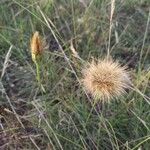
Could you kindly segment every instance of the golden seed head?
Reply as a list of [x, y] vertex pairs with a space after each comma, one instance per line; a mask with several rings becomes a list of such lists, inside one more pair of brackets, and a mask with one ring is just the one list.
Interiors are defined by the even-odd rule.
[[105, 59], [103, 60], [93, 61], [86, 66], [82, 71], [83, 77], [82, 81], [83, 85], [84, 86], [86, 91], [92, 95], [93, 97], [94, 98], [103, 102], [109, 102], [111, 98], [116, 98], [124, 93], [125, 93], [125, 89], [129, 87], [130, 80], [128, 72], [126, 71], [126, 67], [121, 67], [118, 62], [115, 62], [111, 60], [107, 60]]
[[41, 56], [43, 52], [43, 47], [42, 40], [41, 39], [38, 31], [36, 31], [33, 35], [31, 41], [30, 46], [31, 44], [31, 50], [32, 60], [35, 62], [39, 56]]

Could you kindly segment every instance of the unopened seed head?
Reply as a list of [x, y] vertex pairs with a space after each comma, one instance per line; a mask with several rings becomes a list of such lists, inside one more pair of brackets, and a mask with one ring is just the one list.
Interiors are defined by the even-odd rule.
[[94, 98], [99, 100], [103, 102], [109, 102], [112, 98], [116, 98], [125, 93], [125, 89], [129, 87], [130, 81], [129, 75], [127, 71], [126, 72], [126, 67], [124, 67], [120, 66], [118, 62], [114, 62], [113, 60], [109, 60], [103, 59], [105, 60], [92, 61], [92, 62], [87, 64], [86, 67], [83, 68], [82, 73], [83, 77], [82, 80], [83, 86], [84, 86], [86, 91], [91, 94]]
[[33, 35], [31, 41], [30, 45], [31, 43], [31, 50], [32, 60], [35, 62], [38, 57], [42, 55], [43, 51], [43, 47], [42, 40], [41, 39], [38, 31], [36, 31]]

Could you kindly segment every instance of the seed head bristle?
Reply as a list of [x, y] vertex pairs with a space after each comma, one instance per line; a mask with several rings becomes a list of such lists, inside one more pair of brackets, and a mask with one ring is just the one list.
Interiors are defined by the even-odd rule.
[[82, 81], [83, 85], [84, 86], [86, 91], [91, 94], [94, 98], [99, 100], [103, 102], [109, 102], [112, 98], [116, 98], [125, 93], [125, 89], [128, 88], [130, 81], [129, 75], [126, 69], [126, 67], [121, 67], [118, 62], [114, 62], [113, 60], [109, 60], [103, 59], [105, 60], [92, 61], [92, 62], [87, 64], [86, 67], [83, 68], [82, 73], [83, 77]]

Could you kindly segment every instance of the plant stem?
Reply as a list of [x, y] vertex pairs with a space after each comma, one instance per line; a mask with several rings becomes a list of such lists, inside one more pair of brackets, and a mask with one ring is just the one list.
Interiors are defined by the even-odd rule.
[[35, 62], [36, 68], [36, 77], [39, 85], [41, 85], [40, 72], [40, 67], [38, 62], [37, 61]]
[[41, 88], [44, 93], [46, 93], [46, 92], [42, 84], [41, 83], [40, 70], [40, 66], [39, 62], [36, 61], [35, 63], [36, 67], [36, 78], [38, 82], [39, 87]]
[[91, 115], [93, 110], [96, 109], [95, 107], [97, 103], [97, 100], [95, 99], [93, 104], [91, 101], [92, 107], [88, 116], [86, 120], [86, 126]]

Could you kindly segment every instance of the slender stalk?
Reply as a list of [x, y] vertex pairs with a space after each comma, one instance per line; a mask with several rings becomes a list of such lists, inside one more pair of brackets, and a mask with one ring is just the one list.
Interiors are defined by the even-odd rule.
[[113, 22], [112, 21], [115, 7], [115, 0], [111, 0], [111, 6], [110, 19], [109, 33], [108, 45], [107, 52], [107, 61], [109, 59], [110, 53], [111, 37], [112, 30]]
[[36, 68], [36, 78], [38, 82], [39, 85], [41, 85], [40, 72], [40, 66], [38, 62], [37, 61], [35, 62]]
[[40, 71], [40, 63], [36, 61], [35, 60], [36, 70], [36, 78], [38, 82], [39, 87], [41, 88], [44, 93], [46, 92], [41, 82]]
[[89, 119], [91, 115], [93, 110], [96, 110], [96, 114], [97, 112], [97, 111], [95, 107], [97, 103], [97, 100], [95, 99], [93, 104], [91, 101], [92, 107], [90, 111], [86, 120], [86, 126], [87, 124]]

